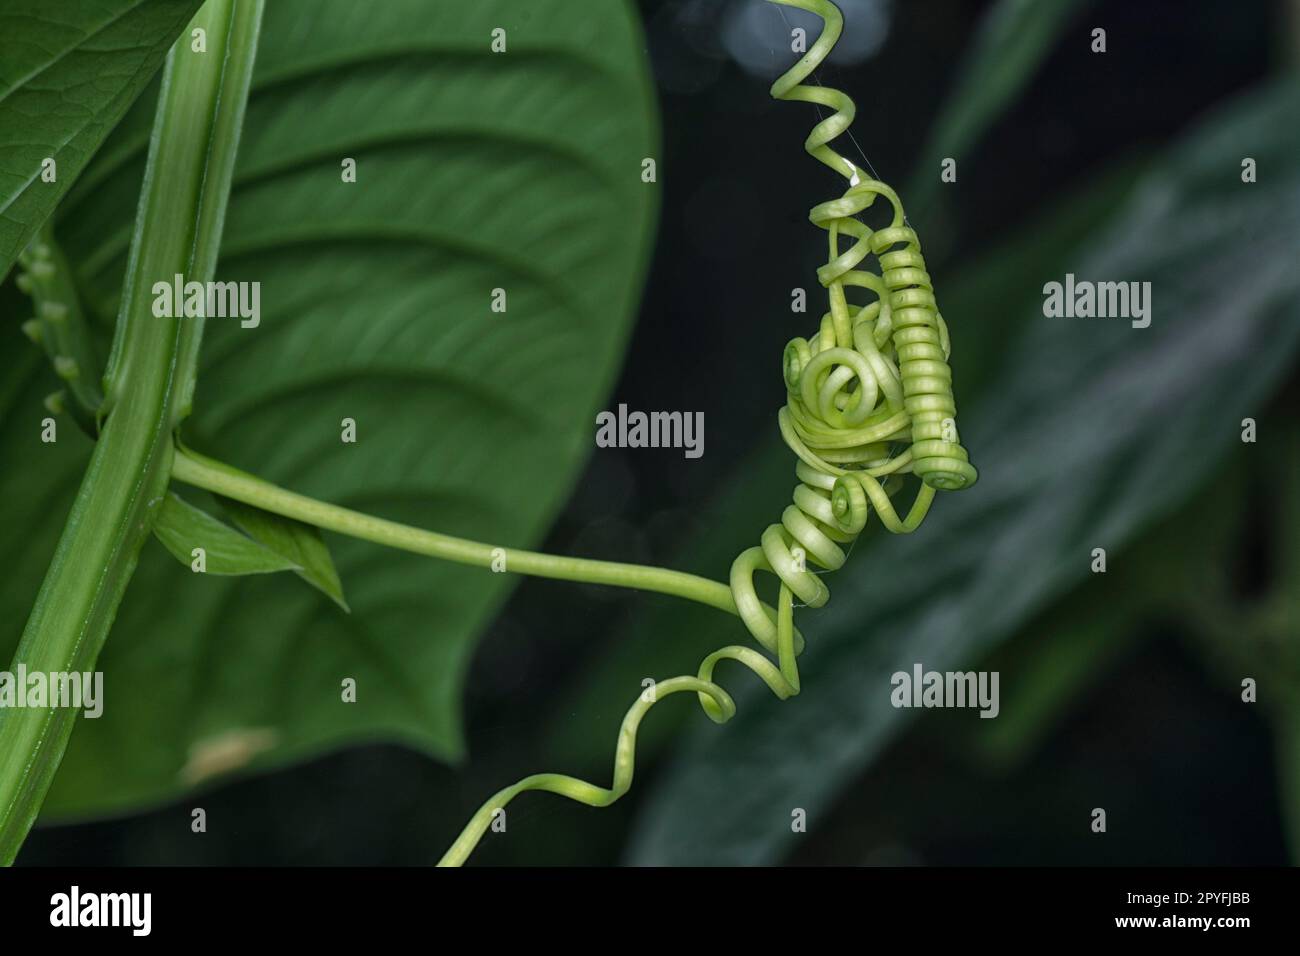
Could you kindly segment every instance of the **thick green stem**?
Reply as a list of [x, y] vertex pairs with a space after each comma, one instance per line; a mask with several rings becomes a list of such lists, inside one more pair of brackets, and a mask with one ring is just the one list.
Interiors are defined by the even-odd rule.
[[328, 530], [398, 549], [469, 565], [542, 577], [652, 591], [690, 599], [734, 614], [738, 611], [728, 586], [699, 576], [663, 568], [560, 556], [502, 547], [415, 528], [322, 502], [281, 488], [259, 478], [186, 449], [177, 448], [172, 473], [175, 479], [220, 495]]
[[[108, 417], [11, 666], [30, 672], [67, 672], [93, 669], [148, 532], [151, 506], [160, 499], [168, 483], [173, 428], [186, 406], [193, 379], [193, 361], [201, 328], [188, 319], [154, 317], [150, 291], [154, 283], [180, 273], [199, 281], [210, 280], [227, 197], [238, 128], [261, 16], [261, 0], [209, 0], [175, 43], [165, 68], [106, 387]], [[72, 708], [0, 708], [0, 863], [12, 863], [37, 815], [66, 748], [78, 710]], [[191, 29], [206, 31], [206, 53], [191, 50]]]

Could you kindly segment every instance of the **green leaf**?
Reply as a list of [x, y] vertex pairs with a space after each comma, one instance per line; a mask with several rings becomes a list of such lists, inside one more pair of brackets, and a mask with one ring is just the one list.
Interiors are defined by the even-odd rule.
[[153, 533], [168, 551], [188, 569], [196, 559], [195, 548], [204, 551], [204, 573], [216, 575], [260, 574], [288, 570], [298, 570], [300, 566], [283, 554], [269, 548], [231, 528], [206, 512], [185, 501], [173, 492], [168, 492], [153, 516]]
[[[161, 66], [168, 49], [201, 4], [201, 0], [98, 0], [8, 0], [0, 14], [0, 280], [4, 276], [120, 119]], [[55, 180], [47, 183], [41, 175], [45, 159], [54, 159]]]
[[268, 512], [232, 499], [218, 497], [219, 504], [234, 523], [255, 540], [292, 563], [297, 574], [332, 600], [345, 611], [350, 611], [343, 595], [341, 582], [328, 548], [323, 540], [319, 529], [311, 525]]
[[984, 17], [953, 84], [953, 90], [936, 122], [914, 177], [906, 192], [910, 208], [917, 212], [928, 206], [940, 181], [940, 164], [945, 157], [961, 159], [1030, 81], [1060, 35], [1083, 4], [1083, 0], [1000, 0]]
[[[629, 856], [636, 863], [758, 864], [775, 860], [789, 847], [791, 807], [804, 808], [813, 826], [911, 714], [890, 705], [890, 675], [918, 663], [938, 671], [970, 666], [1034, 613], [1088, 575], [1091, 548], [1107, 548], [1110, 574], [1124, 575], [1123, 549], [1131, 538], [1185, 500], [1226, 454], [1267, 454], [1239, 440], [1240, 420], [1259, 409], [1290, 364], [1300, 337], [1300, 274], [1279, 251], [1300, 244], [1300, 85], [1290, 79], [1223, 110], [1160, 162], [1072, 271], [1082, 279], [1152, 281], [1155, 316], [1149, 328], [1135, 329], [1123, 320], [1045, 319], [1039, 313], [1009, 350], [1006, 370], [984, 402], [964, 411], [963, 435], [982, 474], [978, 485], [963, 493], [943, 496], [916, 535], [860, 543], [847, 566], [829, 579], [833, 597], [824, 609], [799, 619], [810, 646], [802, 662], [803, 694], [785, 704], [742, 684], [737, 716], [727, 727], [703, 727], [651, 794], [638, 821]], [[1242, 141], [1270, 175], [1244, 185], [1239, 175]], [[947, 310], [956, 354], [978, 326]], [[973, 714], [956, 710], [943, 716], [964, 724]]]
[[[268, 4], [227, 217], [218, 279], [261, 282], [260, 325], [208, 318], [192, 415], [184, 424], [185, 443], [296, 491], [407, 523], [509, 546], [536, 545], [592, 447], [594, 417], [621, 361], [650, 246], [659, 186], [641, 182], [641, 160], [659, 156], [651, 87], [637, 18], [627, 3], [577, 4], [556, 0], [430, 4], [422, 0], [281, 0]], [[274, 767], [356, 741], [393, 738], [447, 761], [462, 756], [459, 694], [474, 642], [518, 579], [341, 539], [331, 546], [354, 613], [348, 616], [320, 595], [273, 575], [218, 579], [185, 572], [160, 552], [144, 554], [117, 624], [131, 641], [109, 641], [100, 663], [117, 706], [78, 726], [45, 810], [54, 818], [123, 810], [185, 791], [191, 754], [239, 729], [265, 729], [255, 766]], [[138, 182], [139, 127], [128, 121], [61, 211], [57, 231], [87, 302], [97, 311], [114, 308]], [[31, 592], [5, 590], [6, 621], [20, 616]], [[4, 428], [35, 435], [27, 408]], [[5, 522], [27, 520], [28, 504], [12, 500]], [[508, 53], [491, 53], [492, 30], [506, 29]], [[341, 703], [340, 683], [357, 681], [357, 703]], [[342, 182], [342, 159], [357, 159], [356, 183]], [[356, 422], [356, 443], [340, 440], [345, 417]], [[507, 312], [490, 309], [496, 288], [506, 290]]]

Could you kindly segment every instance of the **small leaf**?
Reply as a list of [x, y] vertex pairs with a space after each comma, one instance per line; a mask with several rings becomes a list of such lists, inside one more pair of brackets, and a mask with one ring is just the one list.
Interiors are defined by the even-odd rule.
[[168, 492], [154, 517], [153, 533], [167, 550], [187, 567], [191, 567], [195, 548], [203, 548], [205, 561], [204, 573], [219, 575], [259, 574], [287, 570], [300, 570], [296, 563], [231, 528], [202, 510], [188, 503], [172, 492]]
[[344, 598], [340, 579], [329, 551], [318, 528], [306, 523], [280, 516], [241, 502], [218, 496], [217, 500], [228, 517], [243, 531], [257, 542], [296, 565], [295, 573], [305, 581], [328, 596], [345, 611], [351, 612]]

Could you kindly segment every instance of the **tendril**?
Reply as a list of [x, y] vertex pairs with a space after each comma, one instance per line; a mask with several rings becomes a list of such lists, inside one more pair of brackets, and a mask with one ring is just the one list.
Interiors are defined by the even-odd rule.
[[[788, 400], [777, 416], [781, 435], [798, 459], [792, 504], [762, 533], [759, 545], [743, 551], [732, 564], [729, 583], [737, 612], [755, 641], [776, 660], [746, 646], [726, 646], [705, 657], [695, 677], [679, 676], [656, 684], [642, 694], [625, 715], [616, 743], [612, 785], [607, 789], [567, 775], [547, 773], [530, 776], [488, 798], [438, 864], [462, 864], [508, 802], [526, 791], [548, 791], [597, 808], [614, 803], [632, 786], [637, 729], [653, 703], [675, 693], [694, 692], [707, 717], [721, 724], [737, 710], [731, 695], [713, 680], [715, 666], [727, 659], [747, 666], [782, 701], [801, 691], [797, 660], [804, 643], [792, 620], [795, 602], [814, 608], [826, 604], [830, 593], [817, 570], [834, 571], [845, 563], [846, 551], [875, 513], [889, 533], [911, 533], [922, 523], [937, 491], [971, 486], [978, 476], [957, 436], [947, 327], [941, 317], [916, 233], [907, 223], [898, 194], [831, 148], [829, 143], [848, 130], [856, 111], [850, 96], [836, 89], [803, 84], [830, 52], [842, 30], [842, 15], [830, 0], [770, 0], [817, 14], [825, 22], [822, 34], [798, 63], [775, 81], [770, 92], [774, 98], [818, 104], [835, 111], [817, 123], [804, 144], [808, 153], [850, 180], [842, 197], [814, 206], [809, 219], [828, 233], [828, 261], [818, 269], [818, 280], [827, 289], [829, 308], [812, 338], [795, 338], [787, 345], [782, 362]], [[887, 225], [874, 230], [858, 218], [882, 196], [893, 212]], [[920, 480], [911, 508], [901, 517], [892, 500], [910, 473]], [[775, 609], [760, 600], [754, 578], [760, 572], [776, 576], [779, 586]], [[863, 305], [849, 303], [848, 291], [861, 289], [873, 297]], [[862, 267], [871, 256], [880, 271]], [[853, 242], [841, 250], [842, 237]]]

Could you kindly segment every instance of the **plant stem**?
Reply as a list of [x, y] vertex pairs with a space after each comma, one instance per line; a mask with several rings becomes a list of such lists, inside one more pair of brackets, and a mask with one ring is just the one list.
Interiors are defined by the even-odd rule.
[[[24, 665], [28, 672], [69, 672], [93, 669], [148, 532], [151, 508], [165, 492], [171, 455], [171, 435], [192, 381], [192, 360], [202, 328], [151, 314], [152, 283], [179, 273], [200, 281], [210, 280], [229, 184], [229, 161], [238, 143], [229, 131], [228, 113], [244, 107], [235, 97], [249, 81], [237, 71], [250, 71], [261, 12], [261, 0], [208, 0], [173, 46], [165, 67], [106, 386], [108, 416], [14, 658], [12, 670]], [[0, 863], [11, 864], [38, 814], [71, 735], [77, 711], [71, 707], [0, 708]], [[191, 28], [207, 31], [207, 53], [191, 52]]]
[[673, 595], [705, 604], [734, 614], [738, 612], [731, 591], [726, 585], [695, 575], [663, 568], [560, 556], [500, 547], [416, 528], [350, 510], [288, 491], [230, 466], [178, 446], [172, 469], [172, 477], [187, 484], [334, 532], [415, 553], [479, 567], [499, 566], [508, 571], [548, 578], [624, 587]]

